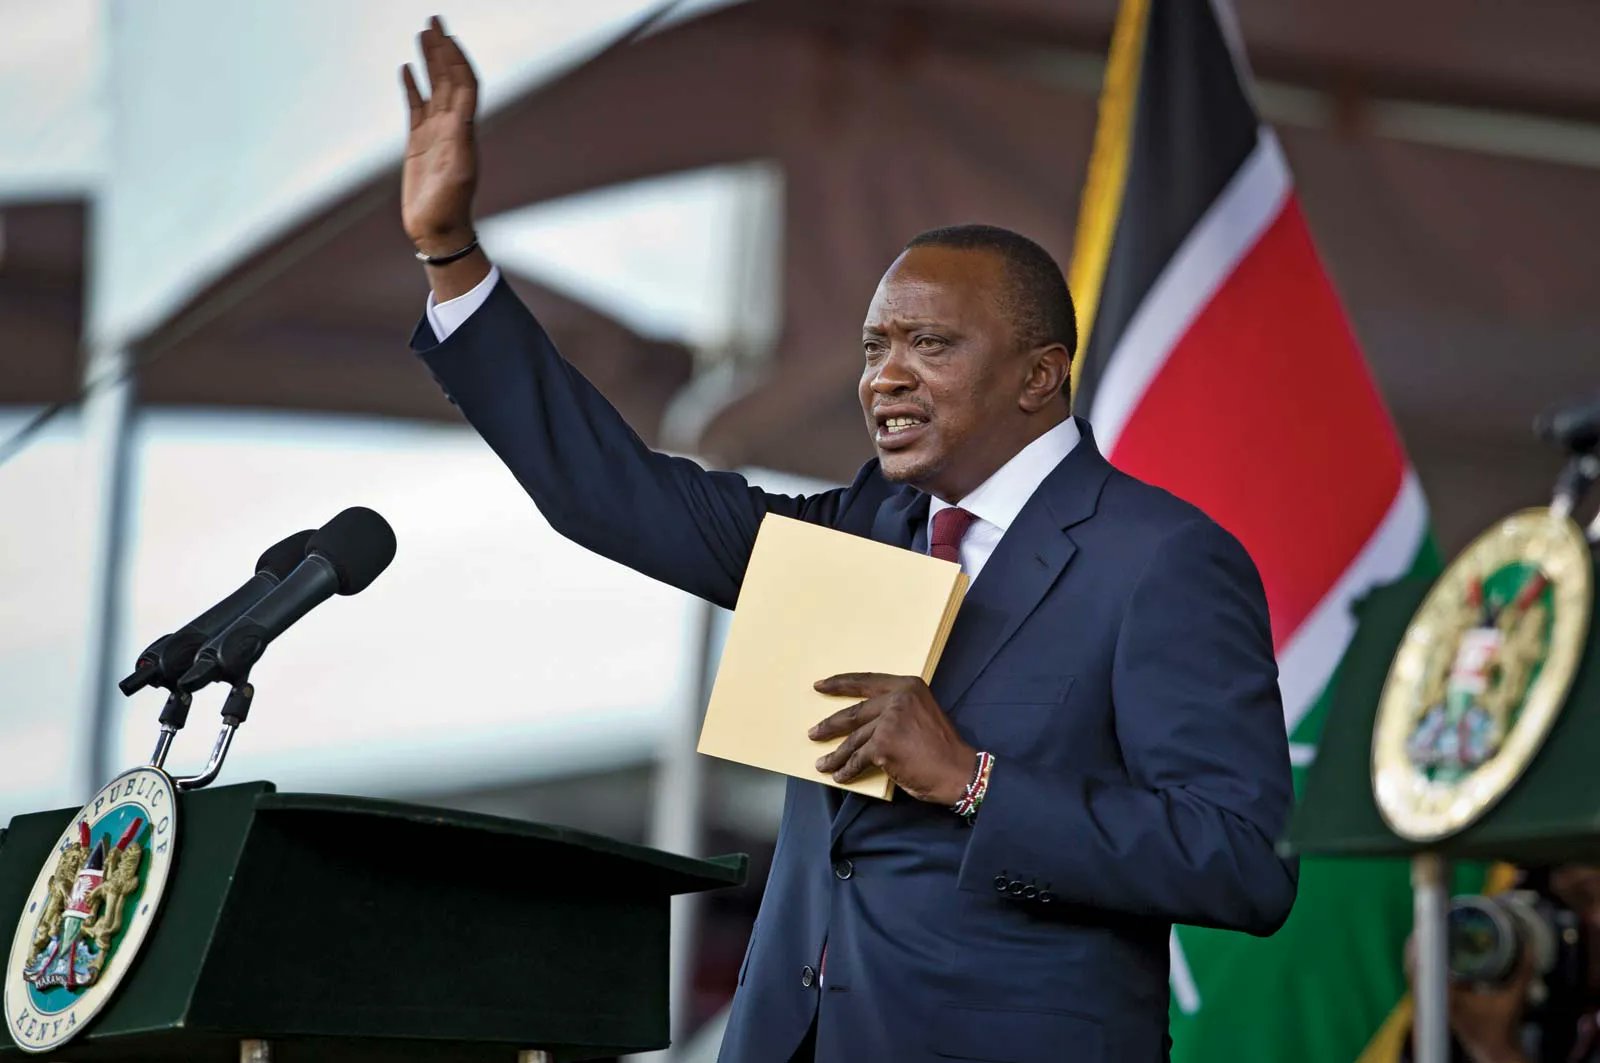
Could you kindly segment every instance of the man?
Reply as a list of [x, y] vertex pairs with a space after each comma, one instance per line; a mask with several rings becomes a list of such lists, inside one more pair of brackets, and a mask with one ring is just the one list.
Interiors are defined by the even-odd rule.
[[[887, 804], [791, 779], [770, 879], [743, 967], [721, 1056], [727, 1063], [927, 1059], [1147, 1061], [1165, 1059], [1169, 930], [1174, 921], [1270, 933], [1285, 920], [1295, 894], [1296, 868], [1274, 852], [1293, 798], [1265, 601], [1252, 563], [1236, 541], [1193, 507], [1113, 470], [1097, 452], [1088, 425], [1069, 416], [1068, 374], [1077, 339], [1070, 300], [1057, 265], [1033, 243], [1006, 231], [974, 226], [923, 234], [888, 269], [866, 313], [860, 399], [876, 453], [848, 487], [805, 498], [764, 494], [738, 477], [650, 451], [558, 352], [475, 245], [472, 229], [474, 74], [436, 19], [420, 37], [433, 92], [425, 101], [408, 69], [403, 75], [412, 117], [401, 196], [404, 226], [428, 264], [433, 296], [413, 343], [438, 380], [559, 531], [588, 548], [723, 606], [733, 606], [761, 518], [773, 512], [958, 560], [974, 579], [934, 681], [871, 674], [819, 677], [819, 689], [854, 700], [811, 730], [813, 739], [845, 738], [834, 753], [819, 745], [818, 771], [843, 781], [877, 765], [906, 793]], [[894, 621], [894, 587], [860, 588]]]

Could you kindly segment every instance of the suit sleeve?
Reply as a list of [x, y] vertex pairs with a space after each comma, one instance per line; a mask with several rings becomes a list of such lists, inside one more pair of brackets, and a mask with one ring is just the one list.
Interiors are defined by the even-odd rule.
[[548, 522], [562, 535], [604, 556], [725, 607], [733, 607], [760, 522], [768, 512], [831, 525], [845, 500], [866, 478], [865, 468], [853, 487], [808, 497], [780, 496], [759, 491], [738, 474], [707, 471], [693, 461], [650, 451], [607, 400], [563, 358], [535, 319], [502, 278], [481, 307], [440, 343], [425, 318], [417, 327], [411, 343], [451, 399], [519, 481]]
[[1287, 743], [1264, 595], [1254, 565], [1236, 539], [1208, 520], [1198, 519], [1171, 532], [1150, 560], [1126, 606], [1113, 663], [1114, 718], [1126, 776], [1110, 778], [1046, 770], [1015, 760], [998, 760], [964, 857], [960, 887], [993, 890], [997, 875], [1032, 882], [1064, 902], [1187, 924], [1271, 934], [1286, 920], [1296, 893], [1298, 862], [1278, 855], [1274, 844], [1285, 832], [1293, 797]]

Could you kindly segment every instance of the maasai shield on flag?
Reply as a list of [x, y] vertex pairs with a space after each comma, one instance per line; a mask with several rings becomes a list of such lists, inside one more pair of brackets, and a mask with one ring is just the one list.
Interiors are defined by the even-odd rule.
[[[1350, 603], [1370, 588], [1436, 562], [1420, 487], [1314, 246], [1277, 139], [1256, 114], [1236, 26], [1221, 0], [1123, 0], [1113, 41], [1070, 278], [1088, 340], [1075, 370], [1077, 411], [1086, 414], [1112, 463], [1199, 505], [1240, 539], [1259, 566], [1269, 602], [1296, 781], [1316, 753], [1326, 691], [1354, 630]], [[1399, 955], [1412, 919], [1407, 867], [1402, 861], [1304, 861], [1296, 907], [1287, 925], [1270, 940], [1180, 926], [1172, 943], [1172, 1031], [1175, 1062], [1352, 1063], [1405, 992]]]

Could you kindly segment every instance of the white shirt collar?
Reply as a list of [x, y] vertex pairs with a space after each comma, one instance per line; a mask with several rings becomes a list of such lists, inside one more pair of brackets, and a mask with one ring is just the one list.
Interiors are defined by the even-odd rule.
[[[1028, 444], [974, 490], [959, 501], [960, 507], [1005, 532], [1041, 483], [1082, 439], [1074, 417], [1070, 416]], [[952, 504], [934, 496], [930, 498], [929, 519]]]

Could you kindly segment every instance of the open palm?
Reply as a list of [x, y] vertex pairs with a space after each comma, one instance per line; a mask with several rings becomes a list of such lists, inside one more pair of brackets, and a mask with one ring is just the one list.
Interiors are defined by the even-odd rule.
[[445, 31], [440, 20], [435, 16], [418, 37], [432, 94], [425, 100], [408, 63], [400, 70], [409, 106], [410, 125], [402, 176], [402, 220], [406, 232], [419, 249], [430, 254], [446, 253], [466, 244], [472, 237], [472, 199], [477, 177], [474, 130], [478, 81], [462, 49]]

